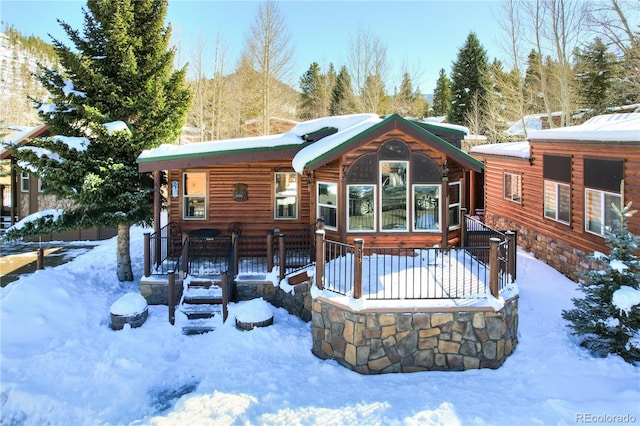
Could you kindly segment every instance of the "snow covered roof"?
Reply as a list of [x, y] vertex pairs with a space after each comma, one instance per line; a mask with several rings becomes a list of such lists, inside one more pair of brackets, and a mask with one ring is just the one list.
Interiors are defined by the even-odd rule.
[[580, 125], [536, 131], [531, 131], [528, 136], [529, 140], [565, 140], [615, 142], [633, 142], [640, 143], [640, 113], [626, 113], [622, 114], [612, 114], [600, 115], [592, 118]]
[[[479, 162], [427, 130], [424, 125], [413, 121], [408, 121], [397, 115], [393, 115], [382, 118], [375, 114], [353, 114], [315, 119], [299, 123], [288, 132], [283, 134], [230, 139], [182, 145], [166, 144], [156, 148], [143, 151], [137, 159], [141, 171], [149, 171], [170, 166], [179, 168], [178, 164], [182, 164], [191, 160], [214, 159], [237, 154], [255, 154], [257, 160], [266, 159], [265, 154], [272, 158], [291, 159], [294, 170], [301, 174], [305, 168], [318, 167], [326, 160], [331, 158], [360, 137], [377, 129], [384, 124], [396, 120], [406, 123], [409, 128], [432, 142], [445, 152], [476, 169], [480, 170], [483, 166]], [[309, 136], [326, 129], [330, 129], [317, 140]]]
[[18, 133], [14, 134], [0, 142], [0, 159], [4, 159], [10, 156], [10, 151], [6, 147], [7, 145], [19, 143], [24, 143], [31, 139], [42, 135], [48, 130], [48, 126], [46, 124], [42, 124], [34, 127], [28, 127]]
[[475, 154], [483, 154], [505, 156], [526, 159], [530, 159], [530, 145], [528, 141], [521, 141], [517, 142], [497, 143], [491, 144], [487, 144], [475, 146], [470, 149], [470, 153]]

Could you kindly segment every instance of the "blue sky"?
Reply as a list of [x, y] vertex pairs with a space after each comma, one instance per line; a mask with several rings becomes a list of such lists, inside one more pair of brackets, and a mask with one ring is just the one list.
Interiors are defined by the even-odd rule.
[[[441, 68], [450, 73], [452, 64], [470, 32], [475, 32], [491, 60], [498, 58], [504, 61], [504, 51], [498, 47], [504, 37], [499, 25], [501, 5], [500, 1], [478, 0], [464, 1], [460, 0], [384, 1], [277, 1], [289, 32], [294, 52], [294, 59], [289, 82], [297, 87], [298, 80], [314, 60], [324, 67], [331, 63], [337, 68], [346, 63], [350, 39], [360, 30], [368, 31], [385, 44], [391, 69], [388, 78], [398, 85], [404, 67], [415, 77], [414, 86], [419, 86], [423, 93], [432, 93]], [[205, 59], [210, 57], [218, 33], [226, 46], [227, 73], [234, 68], [243, 45], [243, 41], [258, 13], [259, 1], [170, 0], [167, 19], [172, 26], [175, 40], [180, 40], [180, 59], [193, 62], [194, 47], [199, 37], [203, 39]], [[81, 30], [83, 24], [81, 9], [87, 2], [76, 0], [0, 0], [0, 19], [26, 35], [36, 35], [50, 42], [49, 33], [69, 46], [69, 42], [56, 19], [60, 19]], [[393, 92], [393, 87], [387, 87], [388, 92]]]

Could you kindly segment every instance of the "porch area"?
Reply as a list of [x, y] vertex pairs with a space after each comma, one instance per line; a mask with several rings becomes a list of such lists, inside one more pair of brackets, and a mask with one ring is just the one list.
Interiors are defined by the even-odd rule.
[[[169, 225], [159, 237], [145, 236], [145, 276], [141, 282], [143, 297], [153, 296], [169, 305], [169, 318], [173, 325], [176, 309], [184, 309], [183, 303], [190, 297], [180, 292], [190, 290], [190, 283], [208, 281], [207, 288], [213, 288], [221, 294], [219, 319], [226, 320], [226, 303], [260, 297], [311, 323], [313, 338], [312, 353], [321, 358], [335, 360], [345, 367], [362, 374], [375, 374], [432, 370], [462, 370], [478, 368], [498, 368], [515, 349], [518, 339], [518, 289], [516, 283], [516, 233], [492, 230], [475, 218], [464, 216], [460, 241], [463, 247], [368, 247], [360, 238], [349, 244], [326, 240], [323, 221], [288, 234], [267, 233], [265, 237], [242, 236], [240, 231], [227, 236], [183, 235]], [[155, 279], [167, 294], [155, 295], [145, 293], [145, 286]]]

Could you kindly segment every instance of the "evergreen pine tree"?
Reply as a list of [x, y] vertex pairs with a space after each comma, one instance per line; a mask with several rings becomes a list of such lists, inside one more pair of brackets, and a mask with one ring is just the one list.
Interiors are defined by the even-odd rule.
[[586, 281], [580, 288], [585, 297], [572, 299], [575, 308], [561, 312], [563, 318], [568, 321], [573, 334], [581, 339], [581, 345], [596, 355], [616, 354], [629, 363], [640, 363], [640, 303], [637, 302], [631, 306], [620, 306], [619, 298], [623, 299], [630, 294], [635, 295], [635, 299], [640, 298], [640, 262], [634, 253], [639, 249], [639, 238], [630, 233], [627, 227], [627, 218], [634, 213], [630, 203], [621, 210], [614, 208], [620, 219], [616, 221], [616, 228], [605, 230], [605, 238], [610, 251], [609, 257], [597, 252], [593, 258], [602, 266], [602, 270], [591, 270], [586, 275]]
[[347, 66], [342, 66], [336, 79], [336, 83], [333, 89], [330, 108], [330, 115], [340, 115], [355, 113], [355, 96], [351, 84], [351, 79], [346, 67]]
[[415, 110], [416, 102], [416, 97], [414, 93], [410, 77], [408, 73], [404, 71], [400, 89], [394, 98], [395, 112], [405, 117], [418, 115]]
[[451, 83], [444, 69], [440, 69], [439, 75], [434, 92], [432, 109], [435, 116], [446, 116], [451, 108]]
[[483, 104], [486, 92], [489, 85], [486, 79], [489, 74], [488, 69], [489, 68], [486, 50], [481, 45], [475, 33], [471, 32], [468, 36], [465, 44], [458, 53], [457, 59], [452, 68], [451, 87], [451, 108], [447, 114], [448, 122], [455, 124], [465, 124], [465, 118], [476, 101], [476, 106], [481, 112], [483, 109]]
[[576, 72], [575, 81], [575, 91], [578, 97], [578, 103], [580, 107], [590, 109], [592, 115], [597, 115], [603, 112], [606, 107], [614, 106], [619, 100], [616, 95], [619, 91], [615, 89], [615, 85], [618, 80], [618, 74], [619, 64], [614, 54], [609, 52], [606, 46], [600, 38], [596, 38], [585, 50], [577, 52], [576, 56], [577, 60], [575, 67]]
[[83, 9], [84, 28], [82, 33], [59, 21], [74, 46], [70, 48], [54, 38], [53, 43], [63, 70], [40, 66], [38, 78], [51, 94], [50, 102], [36, 101], [40, 116], [55, 137], [34, 140], [33, 144], [43, 150], [13, 147], [12, 152], [36, 171], [48, 187], [46, 192], [74, 201], [74, 207], [65, 211], [59, 220], [35, 227], [25, 227], [23, 233], [31, 234], [98, 225], [118, 227], [117, 278], [122, 281], [133, 280], [129, 248], [131, 224], [147, 224], [151, 222], [154, 184], [152, 176], [138, 172], [136, 160], [142, 151], [166, 143], [174, 143], [178, 140], [190, 102], [190, 94], [184, 85], [185, 69], [177, 70], [173, 68], [174, 49], [169, 48], [170, 28], [163, 25], [167, 10], [167, 0], [89, 0]]
[[299, 117], [304, 120], [307, 120], [323, 116], [322, 109], [322, 100], [321, 96], [322, 92], [322, 84], [320, 72], [320, 68], [317, 62], [313, 62], [300, 79], [300, 87], [301, 91], [300, 98], [300, 108]]

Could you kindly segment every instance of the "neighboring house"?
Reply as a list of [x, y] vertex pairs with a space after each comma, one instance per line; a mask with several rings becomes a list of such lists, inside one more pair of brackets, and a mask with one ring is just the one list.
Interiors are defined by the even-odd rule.
[[[28, 128], [6, 138], [0, 146], [0, 162], [1, 166], [0, 189], [2, 202], [1, 207], [1, 219], [0, 237], [11, 226], [30, 215], [49, 209], [59, 209], [64, 210], [73, 206], [70, 200], [60, 199], [52, 195], [45, 195], [41, 178], [25, 168], [21, 168], [18, 160], [12, 156], [10, 150], [5, 148], [4, 143], [27, 145], [34, 138], [49, 136], [49, 129], [45, 123], [35, 127]], [[43, 234], [37, 238], [44, 241], [53, 240], [73, 241], [80, 240], [100, 240], [116, 236], [116, 230], [97, 227], [86, 229], [80, 229], [52, 234]]]
[[[634, 208], [640, 207], [640, 113], [602, 115], [592, 118], [581, 125], [530, 132], [528, 141], [476, 146], [469, 153], [484, 162], [485, 220], [488, 225], [498, 229], [518, 230], [518, 244], [524, 249], [571, 278], [578, 280], [583, 272], [595, 266], [587, 257], [595, 252], [609, 253], [604, 238], [604, 228], [613, 226], [616, 216], [611, 208], [612, 203], [619, 207], [632, 200]], [[636, 235], [640, 235], [640, 213], [628, 218], [629, 230]]]
[[459, 242], [461, 209], [468, 207], [467, 187], [470, 173], [482, 173], [482, 164], [459, 149], [466, 132], [458, 128], [407, 120], [395, 114], [384, 118], [370, 113], [318, 119], [300, 123], [284, 134], [217, 141], [188, 145], [168, 145], [143, 152], [138, 159], [140, 172], [168, 171], [169, 191], [168, 218], [185, 232], [205, 227], [225, 230], [233, 223], [240, 222], [243, 235], [264, 235], [266, 231], [292, 232], [323, 218], [328, 238], [346, 243], [361, 237], [374, 246], [448, 246]]

